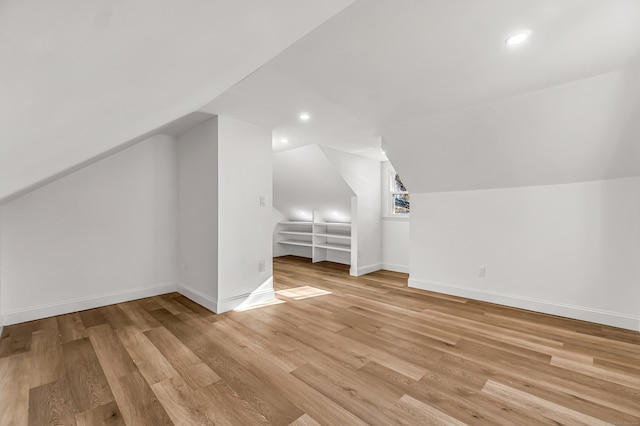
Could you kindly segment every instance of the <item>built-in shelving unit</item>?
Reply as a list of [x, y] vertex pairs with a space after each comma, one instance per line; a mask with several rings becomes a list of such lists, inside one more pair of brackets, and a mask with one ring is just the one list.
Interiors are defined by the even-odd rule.
[[281, 244], [313, 248], [313, 222], [309, 221], [308, 222], [302, 221], [283, 221], [279, 222], [280, 228], [278, 234], [283, 238], [278, 241]]
[[314, 220], [310, 221], [282, 221], [278, 223], [279, 229], [277, 232], [279, 237], [278, 242], [280, 244], [309, 248], [310, 252], [306, 252], [305, 256], [312, 258], [313, 262], [328, 260], [336, 261], [347, 264], [351, 264], [351, 258], [350, 253], [352, 248], [351, 239], [351, 232], [352, 224], [349, 222], [329, 222], [318, 220], [316, 212], [313, 213]]
[[314, 245], [310, 242], [299, 241], [293, 240], [280, 240], [279, 243], [284, 244], [302, 246], [311, 247]]
[[348, 246], [340, 244], [331, 244], [325, 243], [327, 244], [315, 244], [314, 247], [340, 251], [349, 252], [351, 251], [350, 246]]

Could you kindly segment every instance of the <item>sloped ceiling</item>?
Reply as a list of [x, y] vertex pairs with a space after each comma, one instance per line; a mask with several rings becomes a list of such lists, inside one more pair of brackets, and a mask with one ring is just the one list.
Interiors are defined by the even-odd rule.
[[568, 183], [635, 176], [640, 175], [640, 67], [635, 67], [493, 102], [385, 126], [382, 131], [385, 136], [383, 145], [410, 191], [419, 193]]
[[[216, 112], [266, 118], [274, 128], [274, 151], [280, 151], [310, 143], [349, 148], [359, 139], [366, 148], [368, 135], [381, 136], [389, 158], [413, 192], [520, 186], [611, 178], [638, 174], [638, 135], [633, 125], [638, 115], [637, 63], [640, 56], [640, 1], [634, 0], [402, 0], [363, 0], [355, 3], [290, 47], [245, 80], [233, 87], [210, 106]], [[506, 47], [504, 39], [519, 28], [533, 30], [531, 40], [517, 48]], [[295, 115], [300, 110], [311, 112], [312, 122], [300, 124]], [[282, 136], [291, 139], [286, 146], [278, 144]]]
[[0, 200], [13, 193], [198, 109], [260, 66], [318, 25], [350, 4], [353, 0], [234, 0], [158, 1], [144, 0], [82, 1], [78, 0], [46, 1], [7, 0], [0, 2], [0, 180]]
[[[637, 65], [640, 58], [640, 0], [358, 0], [313, 0], [155, 2], [119, 0], [105, 3], [94, 1], [27, 2], [11, 0], [0, 3], [0, 194], [1, 198], [195, 110], [223, 114], [273, 127], [275, 151], [312, 144], [341, 147], [352, 152], [375, 152], [383, 139], [391, 160], [413, 192], [515, 186], [611, 178], [637, 174], [638, 134], [632, 123], [638, 114]], [[534, 31], [527, 44], [511, 50], [504, 43], [505, 37], [522, 27]], [[313, 119], [303, 124], [296, 119], [302, 109], [311, 113]], [[287, 146], [278, 145], [283, 137], [291, 140]]]
[[313, 210], [317, 210], [321, 220], [347, 222], [351, 220], [351, 197], [354, 193], [322, 150], [316, 145], [311, 145], [273, 155], [273, 206], [281, 212], [287, 219], [294, 220], [311, 221]]
[[[640, 3], [636, 0], [469, 0], [369, 0], [358, 2], [273, 59], [273, 67], [367, 122], [385, 124], [512, 96], [624, 68], [640, 56]], [[503, 43], [507, 36], [520, 29], [530, 29], [534, 33], [525, 45], [510, 49]]]

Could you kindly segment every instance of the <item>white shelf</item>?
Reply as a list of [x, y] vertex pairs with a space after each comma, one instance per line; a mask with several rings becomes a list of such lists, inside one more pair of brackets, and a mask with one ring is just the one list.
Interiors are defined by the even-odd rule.
[[314, 245], [310, 242], [295, 240], [280, 240], [282, 241], [278, 241], [278, 243], [291, 245], [302, 246], [311, 247]]
[[340, 251], [349, 252], [351, 251], [350, 246], [335, 244], [315, 244], [316, 249], [317, 248], [322, 248], [326, 249]]
[[311, 247], [311, 257], [314, 262], [323, 261], [329, 259], [340, 262], [349, 262], [344, 257], [350, 257], [352, 241], [350, 233], [352, 224], [348, 222], [328, 222], [318, 221], [318, 217], [316, 211], [313, 212], [313, 221], [297, 221], [287, 220], [278, 222], [280, 229], [276, 232], [284, 238], [290, 238], [278, 241], [278, 243], [292, 246]]
[[311, 236], [314, 234], [310, 231], [306, 232], [300, 231], [279, 231], [278, 233], [280, 234], [297, 235]]
[[339, 222], [316, 222], [313, 224], [320, 226], [324, 226], [343, 227], [351, 227], [351, 223]]
[[351, 240], [351, 236], [347, 234], [340, 234], [322, 233], [316, 233], [313, 235], [321, 237], [334, 238], [338, 238]]

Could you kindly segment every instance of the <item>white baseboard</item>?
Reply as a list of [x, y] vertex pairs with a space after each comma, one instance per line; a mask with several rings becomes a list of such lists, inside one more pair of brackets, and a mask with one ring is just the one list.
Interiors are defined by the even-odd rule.
[[168, 293], [176, 291], [177, 287], [175, 283], [161, 283], [155, 285], [102, 294], [63, 301], [6, 312], [3, 313], [4, 325], [8, 325], [50, 317], [109, 305]]
[[178, 284], [178, 291], [184, 296], [214, 312], [219, 314], [239, 308], [269, 302], [275, 298], [272, 279], [269, 279], [257, 290], [253, 292], [239, 295], [228, 298], [218, 300], [184, 284]]
[[359, 276], [363, 275], [380, 270], [381, 268], [382, 270], [382, 266], [381, 262], [376, 264], [368, 265], [360, 267], [357, 268], [356, 275], [354, 276]]
[[409, 266], [407, 265], [401, 265], [384, 263], [382, 265], [382, 269], [391, 271], [396, 272], [405, 273], [409, 274]]
[[531, 298], [461, 286], [441, 282], [416, 279], [409, 277], [408, 287], [473, 299], [554, 315], [623, 328], [640, 332], [640, 317], [626, 314], [591, 308]]
[[217, 305], [218, 309], [217, 313], [222, 313], [236, 309], [253, 305], [269, 302], [275, 299], [275, 292], [272, 288], [236, 296], [229, 298], [219, 300]]
[[203, 293], [184, 284], [178, 283], [177, 289], [182, 295], [214, 312], [218, 314], [218, 301], [215, 299]]

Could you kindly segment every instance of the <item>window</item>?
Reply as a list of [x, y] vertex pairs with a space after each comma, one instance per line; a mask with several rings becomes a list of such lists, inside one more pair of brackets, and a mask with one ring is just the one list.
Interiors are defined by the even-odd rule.
[[391, 209], [392, 216], [408, 216], [410, 212], [410, 196], [398, 173], [392, 172], [390, 174]]

